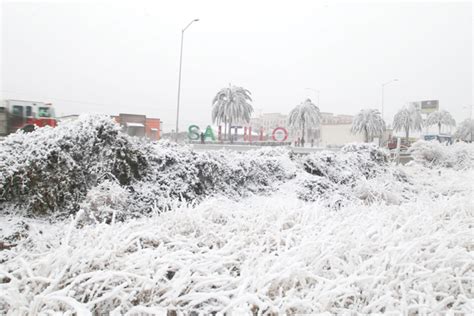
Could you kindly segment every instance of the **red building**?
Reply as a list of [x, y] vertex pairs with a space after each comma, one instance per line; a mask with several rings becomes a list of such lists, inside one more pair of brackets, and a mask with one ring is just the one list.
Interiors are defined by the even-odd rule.
[[123, 128], [126, 133], [131, 136], [142, 137], [146, 137], [151, 140], [159, 140], [161, 137], [161, 122], [159, 118], [148, 118], [144, 115], [130, 114], [121, 113], [117, 116], [113, 116], [116, 122], [120, 124]]

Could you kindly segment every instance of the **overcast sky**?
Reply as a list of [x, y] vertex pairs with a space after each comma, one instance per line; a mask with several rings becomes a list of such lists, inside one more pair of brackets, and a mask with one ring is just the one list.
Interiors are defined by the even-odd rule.
[[185, 32], [182, 77], [180, 130], [193, 123], [203, 126], [210, 123], [211, 101], [216, 92], [231, 83], [251, 90], [256, 112], [286, 112], [309, 96], [316, 102], [315, 92], [304, 88], [320, 89], [320, 110], [340, 114], [354, 114], [362, 108], [381, 108], [381, 84], [394, 78], [400, 80], [385, 87], [385, 116], [390, 121], [397, 109], [410, 101], [439, 99], [441, 108], [451, 111], [457, 120], [467, 117], [473, 100], [472, 61], [472, 6], [471, 2], [447, 3], [334, 3], [330, 1], [199, 1], [152, 1], [65, 3], [56, 2], [28, 3], [2, 2], [1, 97], [53, 102], [59, 115], [93, 112], [112, 114], [133, 113], [162, 118], [165, 132], [174, 129], [175, 119], [181, 30], [193, 18], [201, 19]]

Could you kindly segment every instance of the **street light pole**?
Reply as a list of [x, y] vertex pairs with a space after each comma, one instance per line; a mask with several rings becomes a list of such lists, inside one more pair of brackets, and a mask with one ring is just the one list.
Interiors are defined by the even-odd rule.
[[194, 22], [196, 22], [200, 20], [198, 19], [194, 19], [184, 28], [182, 29], [181, 40], [180, 58], [179, 69], [178, 87], [177, 102], [176, 126], [175, 133], [175, 141], [178, 142], [178, 137], [179, 127], [178, 129], [179, 123], [179, 116], [180, 96], [181, 77], [182, 63], [183, 49], [184, 33], [187, 28]]
[[381, 108], [381, 112], [382, 120], [384, 117], [384, 90], [385, 86], [391, 83], [396, 82], [399, 80], [397, 79], [393, 79], [389, 81], [382, 84], [382, 99]]

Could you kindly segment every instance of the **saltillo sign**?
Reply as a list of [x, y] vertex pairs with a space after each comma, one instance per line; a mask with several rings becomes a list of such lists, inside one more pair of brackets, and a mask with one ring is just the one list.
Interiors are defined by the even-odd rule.
[[[204, 140], [216, 141], [215, 133], [210, 125], [207, 126], [204, 132], [200, 130], [199, 126], [195, 125], [190, 125], [188, 128], [188, 138], [191, 140], [200, 140], [202, 132], [203, 134]], [[283, 127], [276, 127], [271, 134], [271, 139], [276, 142], [285, 142], [288, 138], [288, 131]], [[233, 126], [230, 128], [234, 130], [234, 135], [237, 136], [238, 134], [238, 130], [244, 128], [244, 136], [243, 134], [244, 141], [252, 142], [253, 139], [252, 134], [252, 127]], [[217, 140], [222, 141], [222, 130], [221, 126], [218, 126]], [[258, 135], [258, 141], [264, 141], [264, 137], [263, 128], [261, 128]]]

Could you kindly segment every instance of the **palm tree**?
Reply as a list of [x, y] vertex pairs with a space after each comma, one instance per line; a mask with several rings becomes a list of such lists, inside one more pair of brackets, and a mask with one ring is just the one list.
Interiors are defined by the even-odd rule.
[[385, 123], [379, 111], [375, 109], [363, 109], [356, 115], [352, 123], [351, 132], [354, 134], [360, 133], [364, 133], [364, 141], [367, 142], [371, 141], [375, 136], [381, 136], [385, 129]]
[[253, 101], [250, 96], [251, 94], [249, 90], [229, 84], [229, 87], [221, 89], [216, 95], [213, 100], [212, 119], [213, 123], [219, 124], [224, 121], [225, 127], [225, 136], [227, 133], [227, 126], [229, 127], [229, 136], [232, 123], [249, 122], [253, 109], [252, 105], [249, 102]]
[[422, 119], [421, 115], [420, 110], [412, 105], [403, 108], [397, 112], [394, 118], [393, 127], [395, 131], [404, 130], [406, 134], [406, 141], [409, 142], [409, 133], [410, 129], [415, 130], [422, 131]]
[[304, 142], [305, 133], [307, 128], [312, 128], [314, 129], [320, 127], [321, 117], [320, 111], [318, 107], [312, 103], [310, 99], [306, 99], [305, 101], [298, 105], [289, 113], [288, 121], [289, 127], [297, 129], [301, 128], [302, 132], [302, 141]]
[[455, 126], [456, 122], [455, 121], [449, 112], [445, 110], [440, 110], [442, 111], [436, 111], [430, 114], [429, 115], [426, 121], [427, 126], [438, 125], [438, 134], [441, 134], [441, 125], [454, 126]]

